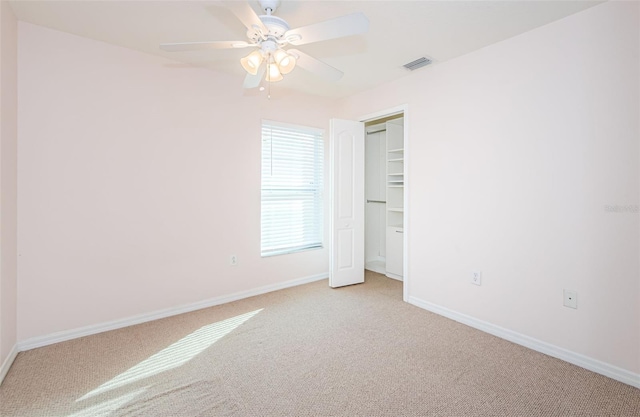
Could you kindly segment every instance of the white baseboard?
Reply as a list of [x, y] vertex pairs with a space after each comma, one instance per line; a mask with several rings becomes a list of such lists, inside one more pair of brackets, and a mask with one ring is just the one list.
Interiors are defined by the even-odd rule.
[[581, 367], [624, 383], [640, 389], [640, 375], [601, 361], [568, 350], [487, 322], [478, 319], [414, 297], [409, 297], [408, 302], [416, 306], [501, 338]]
[[395, 274], [388, 272], [387, 271], [385, 275], [389, 278], [394, 279], [399, 281], [403, 281], [403, 276]]
[[65, 341], [147, 322], [227, 303], [283, 289], [313, 282], [328, 278], [329, 274], [325, 273], [312, 276], [295, 279], [275, 284], [268, 285], [206, 300], [138, 315], [122, 319], [54, 333], [47, 335], [27, 339], [18, 343], [16, 353]]
[[4, 380], [4, 379], [12, 365], [19, 352], [17, 344], [16, 346], [15, 344], [9, 353], [9, 354], [0, 367], [0, 386]]
[[383, 261], [378, 260], [374, 260], [365, 263], [365, 269], [371, 271], [384, 275], [386, 273], [385, 262]]

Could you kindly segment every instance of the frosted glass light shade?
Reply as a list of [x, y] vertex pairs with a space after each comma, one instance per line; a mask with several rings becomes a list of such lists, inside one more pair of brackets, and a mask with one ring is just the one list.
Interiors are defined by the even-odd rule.
[[276, 63], [270, 63], [268, 69], [268, 71], [266, 79], [268, 82], [275, 82], [279, 81], [283, 79], [283, 77]]
[[285, 75], [289, 73], [294, 69], [296, 64], [296, 60], [294, 56], [289, 54], [283, 50], [279, 48], [274, 55], [274, 59], [278, 66], [280, 73]]
[[261, 64], [263, 60], [262, 54], [260, 50], [255, 50], [245, 57], [241, 59], [241, 64], [246, 71], [252, 75], [256, 75]]

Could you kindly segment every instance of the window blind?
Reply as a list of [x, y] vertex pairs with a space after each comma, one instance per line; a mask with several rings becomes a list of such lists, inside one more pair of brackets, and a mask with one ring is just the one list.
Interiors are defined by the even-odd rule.
[[262, 122], [261, 226], [261, 256], [269, 256], [322, 247], [323, 227], [323, 130], [266, 121]]

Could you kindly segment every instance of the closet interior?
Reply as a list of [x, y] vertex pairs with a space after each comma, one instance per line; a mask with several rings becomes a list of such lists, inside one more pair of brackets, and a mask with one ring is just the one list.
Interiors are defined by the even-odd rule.
[[402, 114], [366, 123], [365, 158], [365, 269], [384, 274], [391, 278], [402, 280], [403, 274], [404, 164], [404, 122]]

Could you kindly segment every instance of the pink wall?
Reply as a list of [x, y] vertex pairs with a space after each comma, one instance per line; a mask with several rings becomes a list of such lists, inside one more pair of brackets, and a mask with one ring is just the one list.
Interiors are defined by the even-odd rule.
[[[203, 69], [188, 68], [171, 61], [21, 22], [19, 26], [19, 208], [19, 340], [138, 315], [259, 287], [328, 272], [328, 253], [326, 249], [261, 259], [260, 254], [260, 128], [261, 118], [328, 129], [333, 101], [286, 92], [276, 84], [271, 102], [263, 96], [242, 96], [242, 79]], [[229, 266], [229, 256], [238, 256], [239, 266]]]
[[0, 103], [0, 261], [0, 365], [5, 363], [17, 341], [17, 231], [17, 90], [17, 21], [7, 1], [1, 1], [0, 6], [0, 88], [1, 92]]
[[[609, 2], [459, 58], [421, 70], [402, 79], [342, 101], [343, 116], [353, 118], [407, 103], [409, 122], [409, 296], [426, 303], [431, 303], [638, 374], [640, 365], [639, 175], [639, 7], [637, 3]], [[578, 291], [578, 310], [563, 307], [563, 288]], [[469, 278], [472, 270], [483, 271], [483, 286], [470, 285]], [[609, 212], [604, 206], [632, 206], [629, 212]]]
[[[638, 212], [605, 212], [605, 206], [639, 205], [639, 82], [638, 3], [610, 2], [449, 62], [426, 68], [397, 81], [344, 100], [336, 113], [342, 118], [355, 118], [407, 103], [409, 107], [409, 296], [634, 372], [640, 373], [640, 224]], [[173, 62], [20, 22], [19, 29], [19, 248], [18, 340], [109, 321], [328, 271], [328, 250], [262, 259], [259, 255], [260, 118], [327, 128], [337, 102], [289, 93], [271, 100], [241, 96], [241, 79], [206, 70], [180, 67]], [[578, 290], [578, 310], [562, 307], [562, 288]], [[483, 286], [469, 284], [470, 270], [483, 270]], [[239, 257], [238, 267], [227, 265], [231, 253]]]

